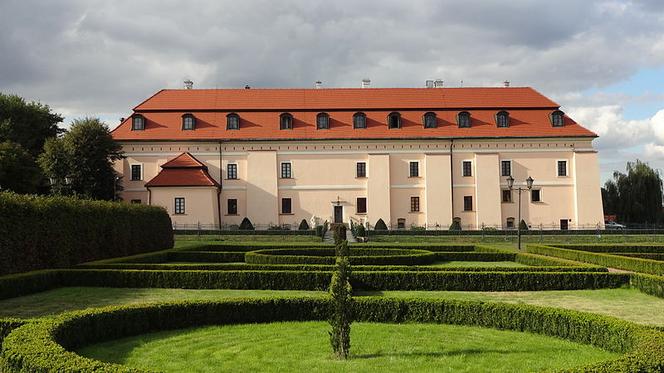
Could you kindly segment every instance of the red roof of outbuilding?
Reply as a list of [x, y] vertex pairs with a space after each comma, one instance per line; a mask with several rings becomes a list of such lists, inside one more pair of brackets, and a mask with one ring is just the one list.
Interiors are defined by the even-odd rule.
[[199, 161], [189, 153], [182, 153], [182, 154], [170, 160], [160, 167], [163, 169], [152, 179], [145, 184], [146, 187], [202, 186], [209, 187], [218, 187], [219, 185], [209, 174], [205, 165]]
[[[131, 131], [131, 117], [124, 120], [113, 132], [113, 137], [119, 141], [145, 140], [272, 140], [341, 139], [406, 139], [532, 137], [595, 137], [596, 135], [565, 116], [564, 127], [552, 127], [549, 115], [560, 106], [531, 88], [525, 87], [504, 88], [357, 88], [323, 89], [233, 89], [161, 90], [133, 110], [146, 118], [145, 130]], [[402, 129], [388, 129], [385, 118], [392, 111], [399, 111], [402, 117]], [[500, 110], [507, 110], [510, 115], [510, 127], [497, 129], [494, 115]], [[292, 113], [294, 119], [293, 130], [279, 130], [279, 115], [284, 112]], [[461, 110], [471, 112], [472, 128], [459, 128], [455, 118]], [[429, 111], [436, 112], [438, 119], [438, 128], [423, 128], [422, 115]], [[358, 110], [367, 114], [367, 129], [353, 129], [352, 118]], [[330, 117], [330, 129], [320, 130], [316, 129], [316, 114], [326, 111]], [[240, 130], [226, 130], [226, 115], [233, 112], [240, 116]], [[187, 112], [196, 117], [195, 130], [182, 130], [182, 116]]]

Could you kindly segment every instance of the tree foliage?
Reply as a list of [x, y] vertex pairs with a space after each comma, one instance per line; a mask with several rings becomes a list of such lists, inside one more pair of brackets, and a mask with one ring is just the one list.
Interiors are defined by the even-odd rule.
[[65, 176], [71, 178], [71, 191], [75, 194], [94, 199], [113, 200], [117, 191], [117, 174], [113, 168], [113, 162], [122, 158], [121, 146], [113, 139], [107, 126], [97, 118], [74, 119], [69, 131], [62, 137], [49, 140], [46, 145], [44, 153], [39, 157], [39, 163], [48, 177], [63, 180]]
[[619, 220], [630, 223], [653, 223], [661, 220], [663, 198], [662, 193], [662, 180], [659, 172], [651, 168], [647, 163], [638, 160], [634, 162], [627, 162], [626, 173], [615, 171], [613, 175], [613, 179], [606, 182], [602, 192], [605, 213], [618, 215]]
[[0, 190], [9, 190], [18, 193], [35, 193], [42, 177], [41, 172], [30, 153], [24, 149], [21, 145], [10, 141], [5, 141], [0, 143]]
[[330, 320], [331, 331], [329, 332], [330, 340], [334, 355], [339, 359], [347, 359], [350, 352], [350, 334], [352, 318], [352, 288], [349, 281], [351, 276], [350, 259], [349, 261], [350, 250], [347, 242], [345, 240], [337, 244], [336, 249], [337, 254], [335, 270], [332, 276], [330, 287], [330, 293], [332, 300], [332, 314]]
[[49, 106], [33, 102], [27, 102], [22, 98], [16, 95], [9, 95], [0, 93], [0, 142], [11, 141], [21, 145], [33, 157], [37, 157], [42, 151], [45, 141], [49, 138], [55, 137], [63, 131], [57, 125], [64, 120], [59, 114], [52, 113]]

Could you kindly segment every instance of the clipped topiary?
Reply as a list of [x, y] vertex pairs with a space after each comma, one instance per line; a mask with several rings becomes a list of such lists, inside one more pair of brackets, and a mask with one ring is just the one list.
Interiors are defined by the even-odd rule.
[[450, 231], [461, 231], [462, 229], [461, 225], [460, 220], [459, 218], [454, 218], [452, 223], [449, 228]]
[[311, 228], [306, 220], [307, 219], [302, 219], [301, 223], [299, 225], [298, 229], [301, 230], [308, 230]]
[[250, 220], [246, 217], [242, 220], [242, 221], [239, 227], [240, 230], [255, 230], [254, 226], [253, 225]]
[[385, 223], [382, 219], [383, 218], [379, 218], [374, 227], [374, 230], [388, 230], [388, 229]]
[[519, 227], [520, 230], [527, 230], [525, 231], [529, 230], [529, 228], [526, 222], [522, 219], [520, 222]]
[[366, 237], [366, 230], [364, 226], [360, 224], [359, 224], [357, 225], [356, 226], [356, 233], [355, 233], [357, 237]]

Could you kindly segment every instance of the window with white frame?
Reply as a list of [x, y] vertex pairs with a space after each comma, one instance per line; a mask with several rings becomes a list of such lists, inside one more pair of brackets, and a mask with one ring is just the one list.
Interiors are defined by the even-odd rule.
[[502, 202], [505, 203], [511, 203], [512, 201], [512, 190], [508, 189], [503, 189], [502, 192]]
[[227, 164], [227, 179], [238, 179], [238, 171], [237, 164], [232, 163], [228, 163], [230, 164]]
[[531, 202], [541, 202], [541, 190], [539, 189], [532, 189], [531, 192]]
[[511, 176], [512, 174], [512, 162], [509, 160], [504, 160], [502, 161], [501, 162], [501, 176]]
[[356, 177], [359, 178], [364, 178], [367, 176], [366, 169], [366, 162], [357, 162], [356, 165]]
[[419, 162], [417, 161], [410, 161], [409, 164], [409, 177], [419, 177]]
[[365, 197], [358, 197], [356, 201], [356, 212], [359, 214], [363, 214], [367, 213], [367, 198]]
[[236, 215], [238, 214], [237, 209], [237, 199], [228, 199], [227, 202], [227, 214], [230, 215]]
[[131, 165], [131, 181], [138, 181], [143, 179], [142, 172], [142, 165], [138, 164], [133, 164], [135, 165]]
[[292, 166], [290, 162], [282, 162], [281, 165], [281, 178], [284, 179], [288, 179], [292, 178]]
[[185, 214], [185, 198], [183, 197], [176, 197], [174, 200], [174, 214]]
[[282, 198], [282, 204], [281, 213], [284, 214], [291, 214], [292, 212], [292, 202], [291, 198]]
[[567, 163], [567, 161], [565, 160], [558, 160], [557, 163], [557, 176], [559, 177], [563, 177], [568, 176]]
[[472, 162], [470, 161], [463, 161], [462, 164], [462, 175], [465, 177], [471, 177], [472, 175]]

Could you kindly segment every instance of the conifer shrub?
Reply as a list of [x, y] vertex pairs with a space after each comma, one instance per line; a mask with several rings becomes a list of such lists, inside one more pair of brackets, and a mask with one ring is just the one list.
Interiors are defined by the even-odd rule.
[[240, 227], [239, 225], [239, 230], [255, 230], [255, 229], [248, 217], [245, 217], [241, 222]]
[[380, 231], [378, 230], [384, 230], [382, 231], [388, 230], [387, 226], [383, 220], [382, 218], [379, 218], [374, 227], [374, 230]]

